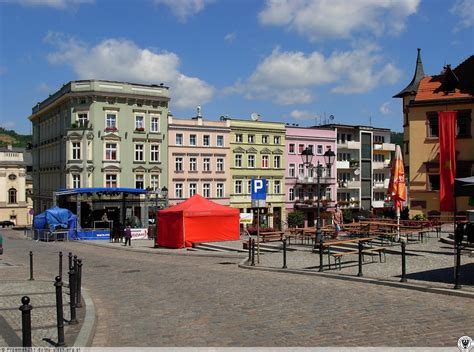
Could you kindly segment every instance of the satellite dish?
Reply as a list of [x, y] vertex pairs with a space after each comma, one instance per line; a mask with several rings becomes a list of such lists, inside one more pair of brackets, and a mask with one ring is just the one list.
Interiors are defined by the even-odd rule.
[[258, 121], [260, 119], [260, 115], [258, 113], [254, 112], [252, 112], [250, 116], [253, 121]]
[[334, 115], [330, 115], [329, 118], [331, 121], [334, 120], [335, 116], [334, 118]]
[[354, 173], [357, 177], [360, 173], [360, 169], [355, 169], [354, 172]]

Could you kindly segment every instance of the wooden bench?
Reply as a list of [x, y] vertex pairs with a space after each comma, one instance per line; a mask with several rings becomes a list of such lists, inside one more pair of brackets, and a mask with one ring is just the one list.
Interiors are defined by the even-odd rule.
[[285, 233], [284, 231], [274, 231], [270, 232], [260, 232], [261, 242], [264, 242], [272, 240], [282, 241]]
[[[371, 254], [371, 255], [372, 261], [374, 261], [373, 257], [374, 257], [372, 254], [377, 253], [379, 254], [379, 262], [383, 263], [382, 262], [382, 254], [383, 252], [384, 264], [386, 261], [385, 247], [367, 247], [362, 250], [362, 261], [366, 261], [365, 260], [364, 254]], [[328, 257], [331, 256], [334, 258], [334, 263], [337, 268], [338, 266], [340, 271], [342, 268], [341, 262], [341, 258], [346, 255], [357, 254], [360, 252], [357, 250], [349, 250], [349, 251], [333, 253], [328, 252]], [[329, 266], [331, 269], [331, 265], [330, 258], [328, 258]]]

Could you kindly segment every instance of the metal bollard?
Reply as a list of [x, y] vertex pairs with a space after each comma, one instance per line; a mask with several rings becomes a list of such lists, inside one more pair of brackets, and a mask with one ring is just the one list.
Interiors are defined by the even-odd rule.
[[285, 237], [283, 240], [283, 264], [282, 268], [285, 269], [287, 268], [286, 259], [288, 258], [286, 257], [287, 241]]
[[252, 251], [251, 266], [255, 266], [255, 241], [253, 238], [251, 241], [252, 243], [251, 248], [252, 246]]
[[29, 254], [30, 258], [30, 276], [29, 280], [34, 280], [33, 273], [33, 253], [31, 250]]
[[456, 258], [455, 277], [455, 284], [454, 289], [461, 289], [462, 287], [460, 283], [461, 265], [461, 245], [460, 243], [456, 243]]
[[403, 240], [401, 240], [401, 246], [402, 264], [402, 274], [400, 282], [407, 282], [406, 273], [406, 242]]
[[81, 308], [82, 307], [81, 300], [81, 291], [82, 271], [82, 259], [78, 259], [77, 263], [76, 280], [76, 306], [77, 308]]
[[59, 275], [62, 279], [62, 275], [63, 259], [63, 254], [61, 250], [59, 253]]
[[31, 330], [31, 310], [34, 308], [29, 304], [31, 299], [27, 296], [23, 296], [21, 300], [22, 304], [23, 305], [19, 307], [19, 309], [22, 313], [22, 338], [23, 342], [22, 346], [25, 347], [32, 347]]
[[77, 273], [78, 264], [78, 260], [77, 255], [74, 255], [73, 260], [73, 267], [75, 272]]
[[78, 322], [76, 318], [76, 291], [75, 293], [76, 285], [76, 274], [73, 267], [71, 267], [69, 271], [69, 278], [70, 300], [70, 309], [71, 315], [69, 323], [71, 325], [78, 324]]
[[319, 272], [323, 272], [324, 271], [323, 266], [323, 242], [322, 235], [319, 242], [319, 258], [320, 262], [319, 267]]
[[63, 284], [61, 276], [56, 276], [54, 285], [56, 289], [56, 304], [57, 322], [58, 340], [55, 347], [61, 347], [65, 346], [64, 337], [64, 326], [63, 305], [62, 288]]
[[252, 253], [252, 245], [251, 247], [252, 240], [253, 239], [249, 238], [248, 245], [249, 255], [248, 259], [249, 263], [251, 261]]
[[358, 272], [357, 276], [360, 277], [364, 276], [363, 275], [362, 268], [362, 259], [363, 244], [360, 240], [358, 243]]

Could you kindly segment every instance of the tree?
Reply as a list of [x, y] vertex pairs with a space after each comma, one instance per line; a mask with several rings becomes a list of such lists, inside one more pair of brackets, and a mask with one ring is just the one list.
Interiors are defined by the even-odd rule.
[[303, 227], [304, 225], [304, 215], [302, 212], [296, 211], [288, 214], [287, 220], [288, 224], [288, 227], [292, 228], [299, 227]]

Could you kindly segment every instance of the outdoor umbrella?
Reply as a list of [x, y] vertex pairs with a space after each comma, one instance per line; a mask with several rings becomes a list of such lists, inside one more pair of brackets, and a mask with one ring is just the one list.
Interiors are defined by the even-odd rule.
[[402, 204], [406, 199], [406, 189], [404, 168], [402, 156], [400, 146], [396, 144], [395, 156], [392, 162], [391, 172], [389, 186], [388, 191], [389, 195], [393, 202], [396, 213], [397, 221], [397, 236], [399, 239], [399, 233], [400, 213]]

